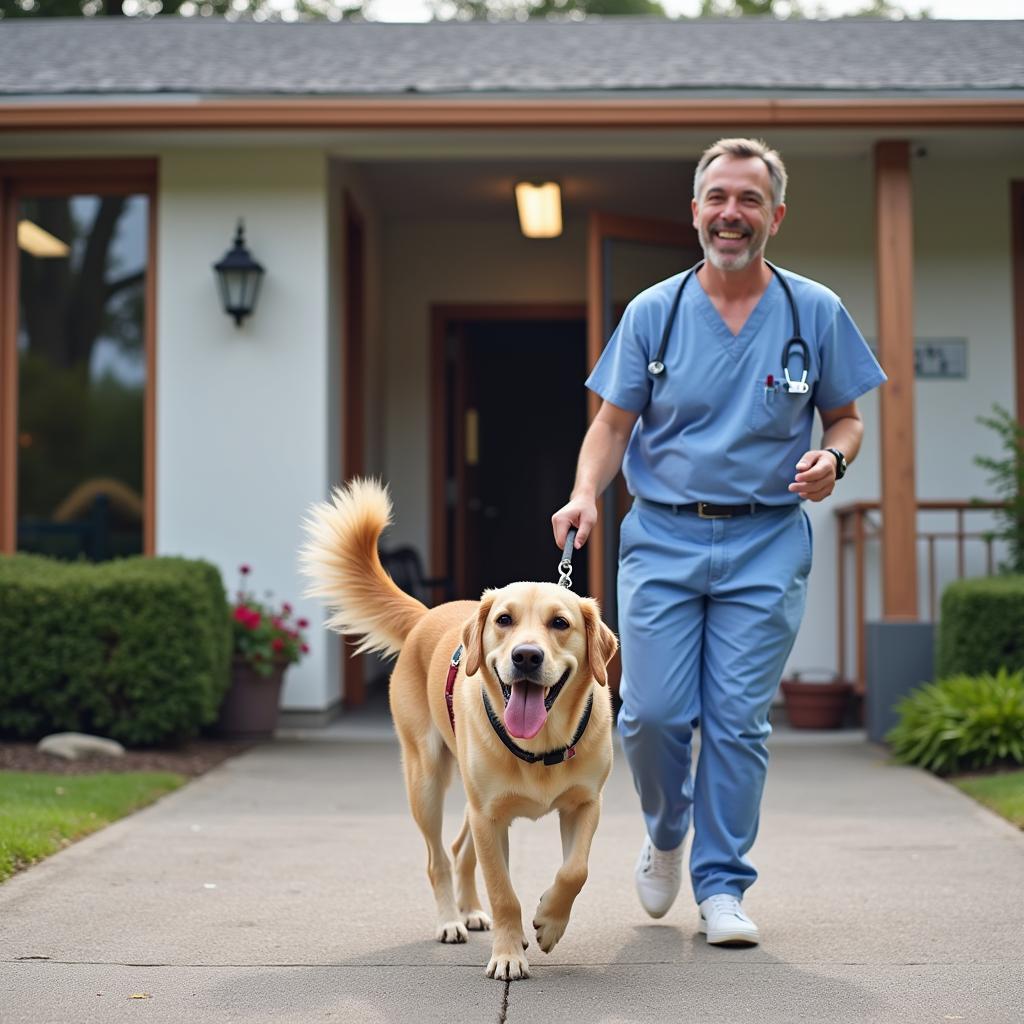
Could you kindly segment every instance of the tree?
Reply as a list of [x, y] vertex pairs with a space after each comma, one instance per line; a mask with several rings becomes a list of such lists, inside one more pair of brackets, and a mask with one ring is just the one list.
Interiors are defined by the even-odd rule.
[[588, 16], [644, 15], [668, 17], [659, 0], [431, 0], [431, 5], [436, 20], [525, 20], [533, 18], [565, 18], [571, 20], [582, 20]]
[[248, 17], [258, 21], [277, 20], [293, 21], [322, 19], [334, 21], [363, 17], [365, 4], [360, 0], [352, 2], [329, 0], [295, 0], [292, 7], [284, 10], [263, 0], [0, 0], [0, 19], [25, 17], [132, 16], [149, 17], [159, 15], [218, 16], [230, 21]]

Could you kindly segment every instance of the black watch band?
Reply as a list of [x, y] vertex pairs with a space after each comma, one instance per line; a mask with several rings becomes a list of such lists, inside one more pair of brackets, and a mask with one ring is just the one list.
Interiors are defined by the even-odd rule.
[[836, 479], [839, 480], [845, 475], [847, 468], [847, 462], [844, 454], [839, 450], [835, 448], [828, 448], [824, 450], [828, 450], [836, 459]]

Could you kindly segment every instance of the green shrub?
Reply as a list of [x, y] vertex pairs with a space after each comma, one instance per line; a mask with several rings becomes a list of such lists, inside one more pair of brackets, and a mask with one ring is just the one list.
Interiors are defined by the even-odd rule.
[[957, 581], [947, 586], [942, 598], [936, 670], [938, 679], [964, 673], [972, 674], [993, 673], [1002, 667], [1014, 671], [1024, 669], [1024, 575], [1006, 575], [997, 577]]
[[215, 717], [229, 678], [231, 628], [227, 603], [219, 571], [208, 563], [177, 558], [132, 558], [97, 564], [59, 562], [31, 554], [0, 558], [0, 737], [34, 739], [49, 732], [69, 730], [107, 735], [131, 746], [174, 742], [191, 736]]
[[918, 766], [939, 774], [986, 768], [998, 765], [1024, 765], [1024, 672], [1012, 673], [1000, 668], [996, 673], [976, 676], [958, 675], [925, 685], [913, 691], [896, 706], [901, 720], [885, 737], [898, 761]]

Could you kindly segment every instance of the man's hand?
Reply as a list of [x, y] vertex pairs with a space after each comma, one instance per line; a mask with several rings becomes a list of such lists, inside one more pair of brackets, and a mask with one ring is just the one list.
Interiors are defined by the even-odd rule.
[[788, 487], [788, 491], [799, 494], [801, 498], [816, 502], [821, 501], [833, 492], [836, 481], [836, 458], [829, 450], [813, 450], [805, 453], [796, 466], [797, 472], [792, 483]]
[[581, 549], [587, 540], [598, 517], [596, 501], [584, 498], [573, 498], [552, 516], [552, 525], [555, 542], [560, 549], [564, 547], [569, 528], [574, 525], [578, 530], [573, 549]]

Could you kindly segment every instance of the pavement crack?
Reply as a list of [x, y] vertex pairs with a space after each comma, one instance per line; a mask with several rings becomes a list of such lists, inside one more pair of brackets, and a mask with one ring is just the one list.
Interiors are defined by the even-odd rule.
[[510, 980], [505, 982], [505, 983], [501, 1007], [498, 1022], [498, 1024], [507, 1024], [507, 1018], [509, 995], [511, 984]]

